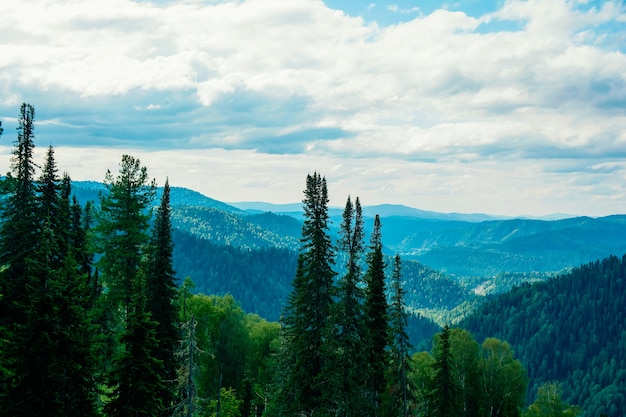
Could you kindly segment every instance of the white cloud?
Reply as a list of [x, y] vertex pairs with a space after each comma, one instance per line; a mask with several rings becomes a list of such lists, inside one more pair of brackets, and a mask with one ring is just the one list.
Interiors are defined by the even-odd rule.
[[[60, 126], [68, 125], [89, 136], [91, 124], [102, 130], [85, 139], [104, 146], [99, 137], [137, 143], [137, 150], [150, 140], [151, 158], [160, 145], [163, 153], [173, 144], [196, 148], [219, 146], [230, 150], [216, 151], [221, 157], [240, 160], [224, 181], [246, 187], [233, 177], [263, 162], [268, 178], [283, 168], [286, 176], [294, 175], [297, 190], [307, 160], [331, 170], [339, 164], [349, 168], [341, 187], [366, 188], [379, 199], [422, 206], [416, 194], [433, 203], [441, 194], [438, 210], [450, 203], [450, 211], [465, 211], [463, 203], [487, 212], [514, 210], [515, 204], [504, 205], [511, 191], [531, 202], [525, 212], [580, 210], [573, 202], [570, 210], [564, 203], [579, 193], [583, 202], [594, 201], [595, 207], [585, 206], [585, 210], [614, 210], [620, 197], [604, 193], [608, 189], [617, 189], [624, 172], [620, 161], [626, 128], [622, 112], [626, 99], [626, 56], [620, 48], [626, 11], [622, 3], [610, 0], [595, 8], [577, 0], [507, 0], [498, 11], [481, 17], [441, 9], [385, 28], [328, 8], [318, 0], [177, 1], [160, 5], [126, 0], [22, 1], [10, 0], [0, 3], [0, 85], [2, 118], [14, 116], [20, 101], [41, 100], [33, 103]], [[299, 191], [286, 198], [286, 178], [268, 180], [267, 196], [284, 201], [299, 200]], [[585, 159], [577, 175], [549, 171], [554, 162]], [[595, 196], [591, 188], [578, 187], [582, 177], [605, 184]], [[516, 22], [515, 30], [481, 30], [499, 22]], [[502, 209], [479, 205], [495, 195]], [[181, 149], [175, 158], [200, 161]], [[239, 188], [232, 186], [212, 192], [236, 192]], [[79, 115], [67, 115], [66, 104]], [[621, 167], [617, 169], [592, 169], [588, 167]], [[396, 12], [418, 12], [395, 7]], [[175, 166], [164, 157], [164, 166]], [[109, 117], [115, 128], [105, 126]], [[188, 174], [199, 172], [201, 163]], [[38, 134], [46, 138], [43, 125]]]

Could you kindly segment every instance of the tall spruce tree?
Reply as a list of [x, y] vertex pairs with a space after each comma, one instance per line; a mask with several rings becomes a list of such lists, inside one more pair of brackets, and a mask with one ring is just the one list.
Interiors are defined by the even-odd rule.
[[381, 407], [386, 390], [385, 370], [387, 369], [387, 354], [386, 349], [388, 344], [389, 330], [385, 280], [385, 272], [386, 264], [384, 260], [380, 217], [376, 214], [370, 241], [370, 249], [367, 255], [367, 272], [365, 276], [365, 281], [367, 285], [365, 307], [367, 326], [367, 362], [370, 368], [368, 375], [368, 392], [376, 415], [382, 415]]
[[32, 330], [32, 314], [33, 294], [30, 290], [33, 285], [31, 281], [36, 279], [34, 258], [41, 233], [40, 224], [37, 219], [36, 188], [34, 179], [36, 165], [33, 160], [34, 142], [34, 123], [35, 111], [32, 105], [24, 103], [20, 108], [18, 121], [17, 136], [12, 153], [11, 170], [4, 181], [4, 187], [8, 197], [3, 201], [2, 222], [0, 226], [0, 305], [0, 327], [3, 333], [0, 337], [4, 345], [0, 353], [0, 368], [3, 372], [0, 384], [0, 410], [6, 415], [32, 415], [35, 399], [29, 387], [33, 384], [32, 378], [36, 378], [31, 368], [31, 361], [22, 348]]
[[428, 417], [453, 417], [461, 415], [461, 391], [456, 377], [456, 373], [453, 367], [453, 362], [450, 339], [450, 327], [446, 324], [440, 334], [435, 337], [435, 345], [433, 349], [435, 358], [433, 365], [434, 375], [429, 395], [429, 402]]
[[83, 209], [74, 195], [70, 207], [70, 214], [71, 222], [69, 238], [70, 246], [74, 258], [78, 265], [78, 269], [80, 274], [85, 277], [88, 284], [89, 294], [87, 299], [89, 309], [93, 309], [101, 291], [96, 274], [91, 270], [93, 269], [94, 255], [91, 247], [90, 236], [93, 219], [92, 218], [92, 203], [88, 200]]
[[[58, 173], [53, 147], [50, 145], [48, 148], [40, 177], [36, 186], [37, 190], [36, 200], [37, 208], [37, 220], [41, 223], [45, 222], [51, 233], [50, 241], [45, 243], [53, 246], [50, 251], [49, 267], [55, 270], [60, 269], [63, 263], [65, 257], [68, 253], [69, 234], [70, 230], [69, 203], [62, 195], [62, 185]], [[69, 191], [69, 180], [63, 186]]]
[[173, 266], [173, 246], [171, 232], [170, 182], [166, 179], [160, 204], [157, 208], [151, 243], [147, 279], [147, 310], [156, 324], [156, 337], [159, 344], [153, 353], [155, 358], [163, 362], [165, 390], [159, 394], [159, 399], [167, 410], [173, 407], [176, 388], [176, 377], [178, 365], [174, 355], [179, 343], [180, 336], [177, 314], [177, 308], [174, 302], [177, 295], [177, 291]]
[[33, 254], [40, 230], [37, 218], [35, 174], [36, 165], [33, 159], [34, 146], [34, 123], [35, 111], [32, 105], [25, 103], [21, 105], [18, 121], [17, 136], [12, 153], [11, 170], [4, 181], [8, 197], [3, 203], [2, 220], [0, 227], [0, 264], [2, 268], [0, 275], [0, 291], [3, 295], [3, 301], [0, 305], [0, 319], [10, 326], [19, 323], [24, 314], [17, 307], [16, 302], [26, 296], [25, 284], [30, 258]]
[[[9, 415], [91, 416], [95, 413], [94, 404], [96, 389], [92, 376], [94, 362], [90, 346], [91, 327], [86, 306], [82, 302], [86, 295], [82, 292], [85, 282], [79, 275], [71, 253], [69, 237], [69, 206], [66, 198], [69, 193], [69, 179], [63, 183], [68, 193], [63, 193], [54, 158], [53, 148], [49, 146], [40, 179], [37, 183], [27, 179], [29, 170], [24, 167], [14, 170], [15, 177], [10, 180], [12, 185], [8, 208], [14, 210], [13, 199], [23, 193], [21, 200], [28, 202], [26, 216], [31, 219], [32, 225], [2, 235], [2, 245], [23, 236], [28, 236], [31, 250], [12, 264], [20, 266], [20, 274], [12, 276], [11, 289], [22, 289], [23, 293], [12, 292], [6, 300], [14, 319], [10, 326], [10, 337], [3, 350], [9, 359], [7, 368], [6, 393], [0, 408]], [[32, 132], [32, 127], [21, 126], [15, 153], [23, 163], [29, 160], [25, 138], [28, 131]], [[23, 123], [28, 122], [35, 111], [22, 105]], [[9, 266], [5, 271], [13, 272]]]
[[123, 316], [130, 305], [132, 293], [132, 281], [142, 265], [149, 239], [148, 229], [151, 216], [150, 206], [155, 196], [156, 188], [154, 180], [149, 181], [146, 167], [142, 166], [139, 160], [129, 155], [123, 155], [118, 176], [114, 177], [110, 171], [106, 172], [105, 183], [108, 192], [100, 197], [100, 217], [97, 226], [99, 249], [102, 255], [98, 263], [101, 278], [108, 290], [106, 294], [110, 308], [118, 311], [118, 315]]
[[337, 284], [337, 300], [332, 310], [332, 316], [328, 319], [334, 329], [328, 344], [332, 347], [332, 366], [328, 368], [329, 374], [327, 378], [333, 387], [333, 404], [334, 414], [340, 416], [368, 416], [372, 410], [367, 394], [366, 386], [368, 373], [363, 371], [368, 359], [366, 337], [367, 330], [365, 317], [362, 266], [364, 248], [363, 239], [363, 223], [361, 206], [358, 197], [353, 205], [348, 196], [340, 229], [340, 237], [339, 248], [346, 257], [346, 271]]
[[410, 353], [411, 345], [406, 331], [408, 315], [405, 303], [405, 291], [402, 286], [401, 276], [402, 278], [401, 258], [397, 253], [394, 259], [391, 286], [391, 301], [389, 307], [389, 343], [390, 347], [387, 383], [388, 385], [390, 415], [394, 416], [407, 417], [409, 412], [410, 391], [408, 380], [411, 361]]
[[[58, 327], [62, 329], [59, 344], [57, 372], [61, 375], [57, 396], [61, 405], [60, 416], [88, 416], [95, 415], [95, 406], [99, 393], [94, 375], [97, 368], [97, 361], [93, 347], [96, 335], [96, 328], [92, 320], [96, 294], [94, 293], [91, 269], [91, 260], [93, 256], [88, 247], [86, 231], [88, 224], [83, 221], [81, 208], [74, 196], [71, 203], [71, 180], [68, 174], [63, 174], [58, 187], [58, 211], [60, 219], [52, 224], [58, 227], [59, 231], [55, 232], [55, 239], [59, 240], [58, 247], [60, 252], [64, 254], [62, 262], [55, 275], [59, 292], [59, 299], [56, 305], [58, 312]], [[52, 147], [48, 154], [53, 159]], [[49, 164], [47, 160], [44, 167]]]
[[156, 323], [151, 319], [150, 314], [146, 309], [146, 281], [144, 271], [140, 268], [131, 280], [131, 301], [128, 307], [128, 311], [124, 319], [124, 330], [121, 337], [122, 347], [113, 362], [113, 369], [109, 376], [109, 384], [113, 389], [110, 400], [105, 406], [105, 411], [109, 417], [151, 417], [163, 415], [168, 411], [162, 401], [160, 394], [167, 390], [163, 378], [163, 362], [155, 357], [153, 353], [158, 349], [158, 341], [156, 337]]
[[328, 195], [326, 179], [317, 173], [307, 176], [303, 202], [304, 219], [298, 265], [293, 283], [293, 290], [289, 296], [283, 319], [286, 358], [282, 362], [289, 367], [281, 383], [284, 411], [290, 415], [324, 415], [330, 402], [330, 381], [324, 379], [324, 368], [329, 366], [328, 321], [333, 303], [333, 281], [336, 274], [333, 269], [335, 253], [329, 233]]

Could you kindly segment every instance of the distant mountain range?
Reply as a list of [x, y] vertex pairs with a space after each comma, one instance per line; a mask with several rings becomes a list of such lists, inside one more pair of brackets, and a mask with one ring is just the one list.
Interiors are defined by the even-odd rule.
[[[460, 213], [444, 213], [422, 210], [398, 204], [383, 204], [379, 205], [362, 207], [364, 216], [374, 217], [377, 214], [383, 217], [397, 216], [402, 217], [414, 217], [426, 219], [456, 221], [477, 222], [489, 220], [503, 220], [516, 218], [520, 218], [542, 220], [558, 220], [575, 216], [557, 213], [539, 217], [523, 216], [519, 217], [501, 216], [497, 216], [479, 213], [472, 214]], [[302, 216], [302, 203], [280, 204], [275, 204], [263, 202], [230, 202], [228, 204], [239, 209], [252, 213], [273, 212], [271, 213], [288, 215], [299, 218]], [[331, 215], [340, 215], [343, 209], [339, 207], [331, 207], [329, 211]]]
[[[521, 282], [541, 280], [582, 264], [607, 257], [626, 253], [626, 214], [598, 218], [580, 217], [552, 220], [498, 218], [482, 214], [435, 213], [398, 205], [364, 206], [366, 233], [371, 227], [375, 213], [381, 215], [384, 248], [388, 256], [400, 254], [405, 265], [405, 279], [412, 309], [434, 317], [453, 310], [463, 303], [472, 303], [474, 296], [506, 291]], [[175, 266], [181, 278], [189, 275], [202, 291], [220, 293], [229, 292], [239, 299], [247, 311], [256, 312], [270, 319], [276, 319], [280, 313], [280, 308], [290, 289], [302, 226], [301, 204], [276, 205], [264, 203], [224, 203], [188, 189], [173, 186], [171, 190], [172, 218], [176, 243]], [[73, 191], [80, 201], [98, 201], [98, 194], [107, 191], [103, 184], [95, 182], [74, 182]], [[214, 270], [202, 257], [202, 252], [188, 245], [201, 245], [204, 251], [224, 251], [223, 260], [231, 266]], [[331, 208], [330, 213], [332, 222], [331, 233], [336, 236], [341, 219], [342, 208]], [[254, 290], [249, 287], [246, 276], [264, 270], [265, 278], [257, 276]], [[255, 295], [254, 291], [272, 294], [270, 303]], [[278, 273], [267, 267], [273, 263], [284, 266]], [[245, 267], [236, 261], [238, 257], [247, 259]]]

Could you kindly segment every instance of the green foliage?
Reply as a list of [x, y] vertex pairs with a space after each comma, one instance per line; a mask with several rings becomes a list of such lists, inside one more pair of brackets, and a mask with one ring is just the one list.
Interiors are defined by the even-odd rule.
[[363, 223], [360, 203], [358, 197], [353, 205], [349, 197], [345, 207], [341, 229], [339, 247], [346, 255], [345, 273], [336, 284], [336, 301], [332, 307], [331, 314], [327, 319], [333, 330], [328, 334], [327, 345], [331, 353], [328, 359], [329, 365], [324, 367], [322, 378], [328, 385], [332, 386], [326, 407], [336, 414], [342, 416], [362, 416], [368, 414], [370, 405], [378, 398], [367, 398], [375, 395], [374, 387], [367, 387], [372, 369], [367, 365], [374, 365], [367, 359], [371, 346], [368, 333], [368, 323], [364, 309], [365, 295], [363, 289], [363, 279], [361, 269], [363, 254]]
[[512, 349], [508, 343], [494, 338], [487, 338], [482, 344], [483, 356], [481, 363], [481, 386], [486, 400], [485, 407], [492, 416], [518, 416], [524, 403], [526, 388], [528, 383], [525, 369], [520, 361], [514, 359]]
[[[230, 295], [222, 296], [210, 296], [199, 294], [187, 294], [185, 302], [179, 303], [189, 317], [193, 317], [195, 323], [193, 327], [194, 339], [193, 361], [198, 368], [193, 371], [193, 386], [197, 396], [197, 409], [201, 412], [212, 401], [217, 399], [217, 393], [224, 389], [243, 394], [246, 392], [246, 384], [249, 383], [255, 397], [248, 402], [251, 408], [264, 409], [275, 371], [276, 363], [274, 358], [275, 346], [279, 331], [279, 324], [268, 322], [253, 314], [246, 314]], [[185, 356], [189, 361], [191, 352], [186, 350]], [[190, 388], [188, 383], [185, 389]]]
[[485, 383], [485, 377], [481, 378], [481, 352], [480, 347], [471, 334], [465, 330], [457, 328], [450, 329], [450, 353], [454, 363], [454, 371], [460, 392], [459, 395], [461, 416], [481, 416], [481, 412], [484, 408], [483, 400], [486, 396], [480, 387]]
[[409, 404], [411, 400], [411, 389], [408, 375], [411, 369], [411, 362], [410, 351], [412, 347], [407, 333], [408, 321], [408, 314], [405, 303], [405, 291], [402, 286], [402, 268], [400, 255], [395, 255], [393, 265], [390, 303], [388, 307], [389, 353], [388, 366], [384, 370], [387, 374], [386, 380], [388, 396], [386, 409], [391, 410], [398, 410], [398, 413], [389, 412], [392, 415], [407, 416], [409, 412]]
[[207, 414], [199, 414], [214, 417], [212, 416], [230, 417], [240, 417], [241, 413], [240, 409], [242, 402], [237, 396], [235, 392], [232, 388], [222, 388], [220, 390], [219, 400], [217, 399], [210, 400]]
[[416, 415], [423, 416], [427, 415], [429, 408], [429, 395], [431, 391], [432, 384], [431, 382], [434, 378], [435, 372], [433, 356], [429, 352], [424, 351], [414, 353], [411, 357], [411, 371], [408, 376], [410, 382], [412, 399], [409, 405], [410, 409], [410, 415]]
[[[376, 215], [370, 241], [369, 251], [366, 258], [367, 262], [367, 271], [365, 275], [365, 319], [367, 327], [365, 348], [366, 356], [366, 361], [369, 365], [368, 385], [367, 387], [369, 398], [377, 415], [381, 415], [383, 403], [388, 401], [383, 397], [387, 391], [387, 382], [385, 372], [389, 365], [389, 359], [387, 355], [388, 346], [394, 349], [395, 344], [389, 340], [390, 332], [386, 288], [385, 283], [386, 279], [385, 270], [386, 265], [384, 259], [380, 217]], [[401, 317], [393, 330], [403, 332], [406, 325], [406, 319], [403, 323]], [[401, 341], [397, 348], [402, 351], [401, 356], [407, 354], [408, 346], [401, 343], [409, 339]], [[391, 359], [400, 359], [400, 362], [407, 357], [399, 356]], [[401, 309], [404, 313], [404, 305], [403, 300], [395, 300], [402, 303]], [[399, 376], [398, 382], [402, 381], [402, 375]]]
[[173, 245], [171, 231], [171, 222], [170, 193], [169, 182], [166, 181], [160, 204], [156, 211], [156, 216], [148, 255], [146, 288], [147, 294], [146, 310], [150, 313], [152, 319], [156, 323], [155, 336], [158, 341], [156, 348], [152, 352], [153, 356], [163, 364], [163, 373], [162, 378], [166, 388], [163, 392], [157, 393], [158, 399], [167, 410], [173, 406], [176, 386], [176, 379], [177, 365], [174, 355], [175, 350], [179, 344], [178, 309], [174, 302], [177, 295], [177, 291], [173, 266]]
[[626, 258], [611, 257], [582, 266], [568, 273], [543, 283], [523, 285], [482, 305], [474, 314], [460, 324], [480, 336], [490, 335], [509, 341], [528, 370], [530, 379], [529, 394], [530, 401], [541, 384], [556, 380], [562, 385], [564, 402], [581, 406], [585, 415], [594, 416], [604, 413], [610, 416], [620, 416], [626, 405], [625, 397], [621, 394], [626, 388], [626, 340], [624, 333], [626, 294]]
[[[473, 298], [471, 291], [448, 276], [421, 263], [413, 260], [408, 260], [403, 257], [403, 277], [405, 288], [409, 289], [406, 294], [406, 303], [413, 310], [418, 311], [431, 318], [437, 318], [436, 314], [424, 314], [431, 311], [447, 311], [452, 309], [465, 301]], [[442, 327], [444, 322], [441, 323]]]
[[425, 352], [414, 354], [412, 358], [412, 374], [410, 378], [414, 397], [411, 407], [414, 414], [438, 416], [446, 415], [483, 417], [492, 416], [519, 416], [523, 405], [527, 381], [526, 372], [520, 361], [515, 359], [509, 345], [505, 342], [492, 338], [486, 339], [480, 347], [472, 335], [466, 330], [445, 326], [443, 331], [435, 336], [431, 355]]
[[543, 384], [538, 388], [537, 397], [534, 403], [530, 405], [524, 415], [524, 417], [576, 417], [581, 411], [578, 407], [568, 405], [562, 402], [560, 396], [560, 389], [557, 383], [552, 382]]
[[154, 356], [159, 342], [156, 337], [156, 323], [151, 319], [150, 314], [146, 309], [145, 278], [143, 271], [139, 270], [131, 283], [131, 301], [128, 312], [125, 318], [124, 329], [121, 339], [121, 349], [114, 360], [108, 383], [113, 389], [110, 400], [105, 406], [105, 411], [109, 417], [150, 417], [164, 414], [168, 405], [163, 403], [160, 394], [166, 390], [163, 379], [164, 371], [163, 362]]
[[[95, 362], [91, 348], [94, 332], [89, 317], [89, 278], [81, 271], [74, 255], [80, 244], [73, 238], [81, 231], [79, 226], [72, 228], [69, 199], [70, 180], [67, 176], [61, 181], [58, 177], [53, 149], [49, 147], [39, 181], [34, 181], [35, 165], [32, 160], [34, 123], [34, 107], [23, 103], [20, 110], [18, 136], [13, 153], [12, 172], [4, 184], [7, 195], [2, 213], [3, 221], [0, 236], [0, 249], [2, 268], [0, 283], [1, 299], [0, 367], [2, 371], [0, 407], [5, 415], [95, 416], [96, 389], [94, 379]], [[75, 212], [75, 219], [80, 222], [80, 212]]]
[[450, 333], [450, 328], [446, 325], [443, 329], [442, 333], [438, 335], [436, 347], [433, 351], [434, 361], [432, 365], [433, 369], [433, 378], [430, 382], [430, 388], [427, 396], [428, 400], [428, 417], [450, 417], [459, 415], [461, 411], [461, 389], [453, 367], [453, 359], [451, 350]]
[[244, 249], [236, 247], [219, 245], [175, 228], [172, 233], [174, 245], [174, 266], [180, 275], [194, 277], [196, 292], [207, 294], [234, 294], [246, 311], [256, 313], [269, 320], [277, 321], [291, 288], [290, 284], [296, 267], [297, 254], [289, 250], [270, 247], [253, 249]]
[[298, 245], [298, 237], [295, 231], [301, 228], [301, 224], [296, 220], [290, 217], [277, 215], [269, 213], [256, 215], [245, 215], [210, 207], [182, 206], [173, 206], [172, 215], [172, 224], [179, 230], [192, 233], [196, 236], [216, 244], [233, 246], [245, 249], [255, 249], [271, 247], [295, 250]]
[[115, 179], [111, 172], [107, 171], [105, 178], [105, 182], [108, 192], [100, 198], [100, 208], [96, 230], [98, 234], [99, 250], [102, 254], [98, 264], [103, 281], [108, 288], [107, 296], [111, 305], [124, 310], [128, 308], [132, 294], [131, 283], [142, 264], [146, 245], [149, 240], [148, 229], [151, 214], [149, 209], [155, 194], [155, 181], [148, 182], [147, 169], [141, 165], [139, 160], [129, 155], [123, 155], [118, 175]]
[[0, 272], [0, 291], [4, 296], [3, 301], [0, 305], [0, 316], [10, 333], [12, 324], [20, 324], [24, 317], [17, 304], [25, 305], [26, 287], [26, 278], [29, 274], [29, 260], [35, 250], [34, 246], [40, 231], [40, 222], [37, 217], [36, 192], [34, 180], [35, 174], [35, 163], [33, 159], [34, 141], [34, 107], [25, 103], [21, 105], [18, 123], [18, 136], [12, 152], [11, 170], [3, 184], [8, 196], [3, 202], [2, 219], [0, 230], [0, 264], [3, 268]]
[[293, 283], [293, 290], [288, 299], [283, 320], [284, 326], [287, 359], [284, 364], [288, 369], [286, 378], [281, 381], [284, 398], [282, 402], [289, 414], [308, 413], [318, 413], [327, 407], [331, 396], [329, 382], [323, 379], [325, 368], [328, 364], [331, 353], [325, 343], [329, 330], [328, 323], [333, 303], [333, 280], [335, 276], [333, 269], [335, 254], [328, 231], [328, 200], [326, 180], [316, 173], [307, 176], [303, 204], [305, 218], [302, 233], [302, 246]]

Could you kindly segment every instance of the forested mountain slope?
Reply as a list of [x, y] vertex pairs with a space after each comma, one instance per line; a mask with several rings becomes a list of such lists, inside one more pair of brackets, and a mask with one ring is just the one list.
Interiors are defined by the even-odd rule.
[[242, 215], [213, 208], [193, 206], [177, 205], [172, 207], [172, 221], [173, 227], [216, 244], [248, 249], [266, 248], [271, 247], [297, 250], [302, 224], [287, 216], [280, 216], [269, 213], [252, 215]]
[[580, 217], [554, 221], [530, 220], [523, 219], [487, 221], [476, 223], [427, 221], [415, 219], [383, 219], [390, 230], [406, 230], [404, 236], [391, 232], [388, 237], [392, 238], [388, 243], [389, 247], [399, 252], [406, 258], [416, 259], [436, 269], [459, 276], [488, 276], [503, 272], [556, 272], [614, 254], [626, 253], [626, 216], [616, 215], [599, 218]]
[[460, 325], [473, 333], [479, 340], [485, 337], [496, 337], [509, 342], [528, 370], [530, 379], [529, 392], [534, 393], [541, 382], [558, 381], [562, 383], [563, 400], [582, 407], [584, 416], [597, 416], [603, 413], [609, 416], [623, 416], [626, 409], [626, 258], [611, 257], [576, 268], [571, 272], [545, 282], [521, 286], [482, 305]]
[[174, 267], [180, 278], [191, 277], [195, 285], [195, 292], [220, 295], [231, 294], [246, 311], [257, 314], [271, 321], [278, 321], [283, 305], [290, 291], [296, 265], [296, 253], [284, 248], [267, 247], [253, 249], [217, 244], [185, 231], [174, 229], [172, 235], [174, 243]]
[[[541, 280], [554, 273], [612, 254], [626, 252], [626, 216], [612, 216], [596, 219], [583, 217], [552, 221], [518, 219], [478, 221], [487, 217], [475, 215], [463, 217], [448, 215], [436, 216], [432, 213], [409, 208], [385, 205], [377, 207], [386, 215], [382, 217], [382, 235], [383, 249], [387, 255], [401, 254], [404, 265], [404, 277], [409, 305], [416, 310], [442, 322], [456, 315], [447, 316], [443, 313], [475, 299], [472, 289], [481, 294], [506, 291], [512, 286], [528, 280]], [[268, 213], [248, 212], [184, 188], [171, 187], [172, 223], [177, 232], [173, 238], [176, 246], [175, 264], [179, 278], [190, 276], [203, 290], [217, 293], [230, 292], [241, 301], [246, 311], [255, 312], [269, 319], [277, 318], [280, 313], [278, 306], [284, 301], [285, 285], [294, 277], [283, 266], [294, 263], [301, 235], [302, 223], [299, 216]], [[99, 194], [106, 191], [102, 183], [95, 182], [76, 182], [72, 190], [82, 203], [90, 199], [97, 204]], [[334, 240], [340, 221], [340, 209], [332, 211], [334, 222], [330, 224]], [[365, 207], [365, 231], [368, 235], [373, 221], [369, 216], [374, 208]], [[261, 290], [251, 290], [259, 274], [267, 275]], [[256, 291], [271, 296], [272, 302], [262, 301], [260, 296], [251, 296]], [[237, 258], [247, 261], [237, 262], [227, 260]], [[270, 268], [274, 264], [278, 265], [275, 271]]]
[[[574, 217], [546, 220], [519, 218], [499, 218], [478, 214], [435, 213], [397, 205], [364, 206], [365, 226], [369, 227], [375, 214], [380, 214], [382, 222], [386, 249], [388, 254], [400, 253], [404, 259], [415, 259], [433, 268], [456, 276], [491, 276], [504, 272], [526, 273], [531, 272], [554, 273], [613, 254], [626, 253], [626, 241], [622, 238], [626, 232], [626, 215], [616, 215], [598, 218]], [[289, 215], [301, 220], [301, 211], [297, 211], [297, 205], [275, 205], [255, 203], [233, 203], [238, 207], [249, 210], [253, 207], [263, 207], [276, 213]], [[341, 220], [341, 209], [330, 209], [331, 219], [338, 225]]]
[[[278, 320], [291, 288], [296, 268], [297, 253], [290, 249], [271, 246], [258, 247], [225, 245], [213, 242], [190, 232], [174, 228], [173, 232], [174, 250], [174, 266], [180, 278], [191, 277], [196, 286], [196, 291], [208, 294], [232, 294], [241, 304], [246, 311], [257, 314], [269, 320]], [[415, 261], [405, 261], [403, 265], [403, 277], [407, 291], [406, 298], [407, 304], [413, 312], [432, 318], [440, 317], [460, 304], [475, 297], [471, 292], [446, 276]], [[421, 343], [423, 338], [415, 335], [414, 342]], [[391, 266], [388, 266], [387, 276], [391, 277]], [[420, 329], [416, 321], [416, 332], [421, 333]], [[427, 332], [426, 339], [433, 334]]]

